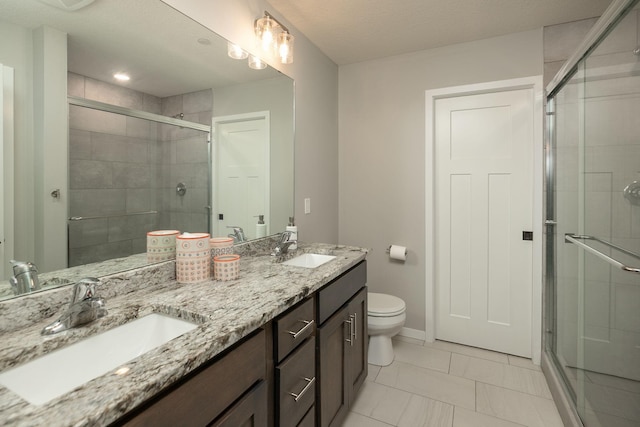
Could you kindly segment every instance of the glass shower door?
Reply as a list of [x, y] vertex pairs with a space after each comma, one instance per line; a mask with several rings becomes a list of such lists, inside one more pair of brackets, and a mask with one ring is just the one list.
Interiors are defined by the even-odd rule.
[[550, 290], [553, 310], [547, 318], [553, 337], [547, 341], [549, 351], [563, 376], [570, 395], [585, 426], [640, 426], [640, 274], [632, 269], [640, 266], [640, 202], [640, 105], [640, 63], [637, 55], [638, 39], [638, 11], [634, 8], [578, 65], [577, 71], [555, 96], [550, 105], [553, 109], [553, 150], [555, 183], [552, 188], [557, 224], [554, 234], [554, 287]]

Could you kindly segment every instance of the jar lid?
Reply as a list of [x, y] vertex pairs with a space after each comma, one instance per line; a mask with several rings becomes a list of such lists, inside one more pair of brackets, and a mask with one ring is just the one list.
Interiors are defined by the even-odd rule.
[[234, 239], [229, 237], [213, 237], [211, 238], [210, 239], [210, 243], [216, 245], [233, 243]]
[[184, 233], [176, 237], [179, 239], [200, 239], [205, 238], [209, 239], [210, 235], [209, 233]]
[[226, 255], [218, 255], [213, 257], [214, 262], [231, 262], [236, 261], [240, 259], [240, 256], [236, 254], [228, 254]]
[[157, 231], [153, 231], [147, 232], [147, 236], [160, 236], [173, 235], [177, 235], [181, 232], [178, 230], [155, 230]]

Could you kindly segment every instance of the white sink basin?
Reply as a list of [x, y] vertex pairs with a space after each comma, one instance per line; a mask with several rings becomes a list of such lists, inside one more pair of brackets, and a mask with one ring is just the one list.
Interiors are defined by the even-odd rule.
[[284, 265], [300, 267], [309, 268], [315, 268], [320, 266], [336, 258], [336, 256], [329, 255], [325, 255], [309, 253], [305, 253], [282, 263]]
[[88, 338], [69, 346], [44, 355], [27, 363], [0, 373], [0, 384], [11, 390], [32, 404], [40, 405], [66, 393], [91, 380], [107, 373], [137, 357], [197, 327], [197, 325], [187, 321], [153, 313], [110, 330]]

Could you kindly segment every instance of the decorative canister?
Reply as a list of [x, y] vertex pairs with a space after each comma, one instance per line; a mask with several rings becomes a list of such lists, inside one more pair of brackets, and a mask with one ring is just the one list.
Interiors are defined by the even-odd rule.
[[239, 262], [240, 256], [236, 254], [231, 254], [227, 255], [219, 255], [214, 257], [213, 262], [214, 263], [215, 279], [223, 281], [236, 280], [239, 276]]
[[233, 245], [234, 239], [229, 237], [210, 237], [211, 259], [211, 277], [215, 278], [214, 267], [214, 263], [213, 259], [215, 256], [233, 254]]
[[209, 241], [210, 235], [207, 233], [185, 233], [176, 237], [176, 280], [181, 283], [195, 283], [204, 281], [210, 279], [210, 250]]
[[156, 231], [147, 232], [147, 258], [148, 262], [158, 262], [176, 259], [176, 237], [181, 233], [177, 230], [158, 230]]

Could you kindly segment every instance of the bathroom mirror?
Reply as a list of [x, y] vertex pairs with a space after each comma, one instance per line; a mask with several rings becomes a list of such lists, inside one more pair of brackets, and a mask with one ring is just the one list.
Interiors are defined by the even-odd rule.
[[[215, 235], [228, 235], [228, 226], [237, 225], [244, 227], [248, 239], [258, 237], [257, 215], [264, 215], [267, 235], [283, 230], [293, 212], [293, 80], [270, 67], [260, 70], [250, 69], [247, 60], [232, 59], [227, 54], [227, 41], [159, 0], [97, 0], [83, 8], [73, 11], [59, 9], [39, 0], [4, 0], [0, 6], [0, 29], [3, 35], [17, 32], [22, 35], [43, 26], [67, 34], [68, 93], [72, 97], [68, 109], [69, 135], [60, 147], [69, 151], [69, 190], [61, 199], [68, 201], [68, 252], [71, 267], [111, 259], [100, 272], [104, 275], [137, 267], [145, 262], [146, 232], [155, 229], [174, 229], [193, 232], [208, 231]], [[18, 65], [15, 69], [15, 102], [23, 103], [34, 77]], [[261, 169], [257, 172], [234, 156], [236, 145], [254, 137], [256, 131], [263, 135], [241, 151], [240, 156], [260, 154]], [[11, 67], [11, 58], [32, 55], [34, 52], [16, 52], [21, 43], [0, 42], [0, 62]], [[123, 83], [113, 80], [115, 72], [128, 72], [131, 80]], [[210, 135], [197, 126], [211, 126], [212, 120], [215, 125]], [[15, 121], [29, 120], [19, 116], [21, 109], [16, 108]], [[117, 112], [104, 111], [101, 106], [115, 106]], [[6, 264], [4, 280], [11, 276], [11, 268]], [[106, 204], [111, 197], [120, 206], [111, 207]], [[45, 244], [45, 250], [62, 250], [54, 245]], [[17, 131], [15, 145], [24, 136]], [[125, 262], [118, 260], [136, 253]], [[94, 246], [97, 254], [89, 253]]]

